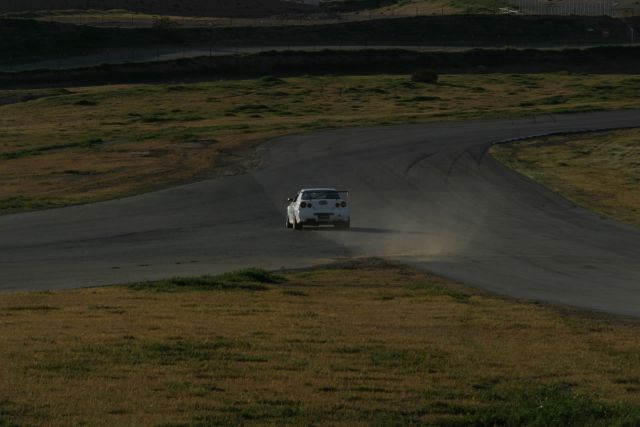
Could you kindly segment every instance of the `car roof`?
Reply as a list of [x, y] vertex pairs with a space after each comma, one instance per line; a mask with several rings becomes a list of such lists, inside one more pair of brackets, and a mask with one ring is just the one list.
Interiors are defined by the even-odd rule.
[[304, 189], [300, 190], [301, 192], [314, 191], [338, 191], [334, 188], [306, 188], [308, 189]]

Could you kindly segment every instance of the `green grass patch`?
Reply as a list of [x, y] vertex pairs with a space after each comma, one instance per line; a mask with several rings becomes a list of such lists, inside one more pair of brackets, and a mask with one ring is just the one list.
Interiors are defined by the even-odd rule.
[[29, 149], [0, 153], [0, 159], [5, 160], [14, 160], [28, 157], [39, 156], [49, 152], [79, 148], [91, 148], [103, 144], [105, 141], [100, 138], [88, 138], [78, 142], [66, 144], [49, 145], [33, 149]]
[[23, 424], [13, 421], [33, 417], [41, 421], [44, 418], [42, 413], [35, 413], [31, 407], [27, 405], [18, 405], [8, 400], [0, 400], [0, 427], [19, 427]]
[[424, 353], [419, 351], [388, 349], [379, 349], [372, 352], [370, 356], [374, 366], [380, 366], [386, 368], [398, 369], [404, 372], [415, 372], [422, 369], [426, 359]]
[[71, 203], [67, 200], [62, 199], [40, 198], [34, 198], [19, 196], [17, 197], [11, 197], [3, 199], [0, 199], [0, 211], [9, 212], [16, 212], [28, 210], [48, 209], [65, 206]]
[[227, 111], [228, 114], [252, 114], [263, 113], [278, 112], [275, 108], [271, 106], [263, 104], [247, 104], [241, 105], [235, 107], [228, 110]]
[[500, 8], [507, 7], [512, 7], [514, 6], [505, 0], [448, 0], [447, 3], [454, 7], [462, 10], [466, 13], [486, 13], [493, 14], [498, 12]]
[[11, 306], [6, 309], [9, 311], [47, 311], [58, 310], [58, 308], [56, 307], [51, 306], [47, 305], [25, 305], [21, 306]]
[[74, 357], [63, 361], [49, 360], [42, 360], [33, 364], [27, 368], [28, 370], [40, 372], [46, 374], [60, 376], [67, 378], [87, 377], [96, 367], [96, 361], [91, 359], [74, 356]]
[[427, 283], [425, 284], [417, 284], [412, 286], [410, 290], [416, 291], [430, 295], [435, 296], [446, 296], [452, 299], [457, 302], [464, 303], [469, 302], [472, 294], [467, 292], [449, 287], [441, 286]]
[[180, 340], [173, 342], [171, 341], [146, 344], [141, 347], [141, 352], [146, 360], [154, 360], [161, 364], [171, 365], [179, 362], [192, 361], [209, 361], [223, 357], [220, 353], [225, 352], [236, 346], [235, 342], [231, 340], [221, 338], [205, 342], [196, 342]]
[[640, 408], [604, 403], [590, 396], [573, 393], [569, 387], [561, 385], [557, 386], [536, 387], [495, 394], [489, 398], [495, 402], [483, 408], [476, 408], [462, 418], [462, 420], [451, 423], [451, 425], [498, 426], [549, 426], [560, 425], [564, 426], [627, 425], [637, 425], [640, 421]]
[[275, 284], [282, 283], [285, 279], [282, 277], [261, 269], [253, 268], [249, 268], [217, 276], [187, 277], [179, 277], [163, 280], [137, 283], [128, 285], [129, 289], [140, 291], [169, 292], [206, 291], [264, 291], [269, 289], [268, 284]]
[[422, 95], [420, 96], [416, 96], [405, 100], [402, 102], [421, 102], [434, 101], [438, 101], [442, 100], [442, 98], [435, 96], [426, 96]]
[[128, 339], [106, 345], [102, 344], [87, 346], [74, 347], [64, 352], [45, 352], [44, 356], [28, 367], [29, 370], [67, 377], [87, 377], [93, 373], [99, 372], [110, 366], [136, 366], [147, 364], [162, 366], [171, 366], [182, 364], [214, 362], [226, 365], [230, 363], [242, 361], [260, 363], [267, 359], [231, 352], [235, 349], [247, 349], [248, 345], [233, 339], [214, 337], [199, 341], [190, 340], [180, 337], [172, 337], [161, 341], [143, 341], [135, 339]]

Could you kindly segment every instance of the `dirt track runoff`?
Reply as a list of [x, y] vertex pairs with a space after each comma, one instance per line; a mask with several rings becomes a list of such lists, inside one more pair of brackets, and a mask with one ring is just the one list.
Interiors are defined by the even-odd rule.
[[[349, 256], [382, 256], [394, 258], [498, 294], [571, 305], [640, 317], [640, 230], [595, 216], [502, 166], [485, 153], [494, 141], [557, 132], [640, 126], [640, 111], [607, 112], [496, 121], [483, 121], [335, 130], [275, 139], [261, 146], [262, 167], [250, 174], [211, 180], [139, 196], [91, 205], [0, 217], [0, 289], [6, 291], [68, 288], [119, 283], [172, 276], [217, 273], [255, 265], [270, 269], [302, 267]], [[328, 186], [351, 190], [352, 231], [336, 231], [329, 229], [295, 231], [284, 229], [284, 200], [301, 187]]]

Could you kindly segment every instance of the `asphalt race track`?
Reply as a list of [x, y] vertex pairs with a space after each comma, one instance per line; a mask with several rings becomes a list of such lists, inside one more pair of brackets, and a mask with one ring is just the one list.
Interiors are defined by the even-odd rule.
[[[504, 295], [565, 304], [640, 317], [640, 230], [592, 214], [505, 168], [486, 153], [492, 142], [555, 132], [640, 126], [640, 110], [494, 121], [483, 121], [337, 130], [279, 138], [261, 146], [262, 167], [250, 174], [216, 179], [124, 199], [91, 205], [0, 217], [0, 291], [39, 290], [109, 284], [180, 275], [218, 273], [242, 267], [257, 266], [271, 269], [302, 267], [349, 256], [383, 256], [398, 259], [473, 286]], [[295, 231], [284, 229], [284, 201], [301, 187], [328, 186], [351, 190], [352, 231], [327, 229]]]

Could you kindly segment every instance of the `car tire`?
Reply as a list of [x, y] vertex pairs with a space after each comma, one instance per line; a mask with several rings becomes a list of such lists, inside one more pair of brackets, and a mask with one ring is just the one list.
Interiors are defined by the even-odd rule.
[[303, 224], [297, 221], [294, 216], [294, 220], [293, 227], [295, 230], [302, 230], [303, 228]]
[[286, 219], [286, 228], [289, 229], [293, 228], [293, 225], [290, 220], [287, 214]]

